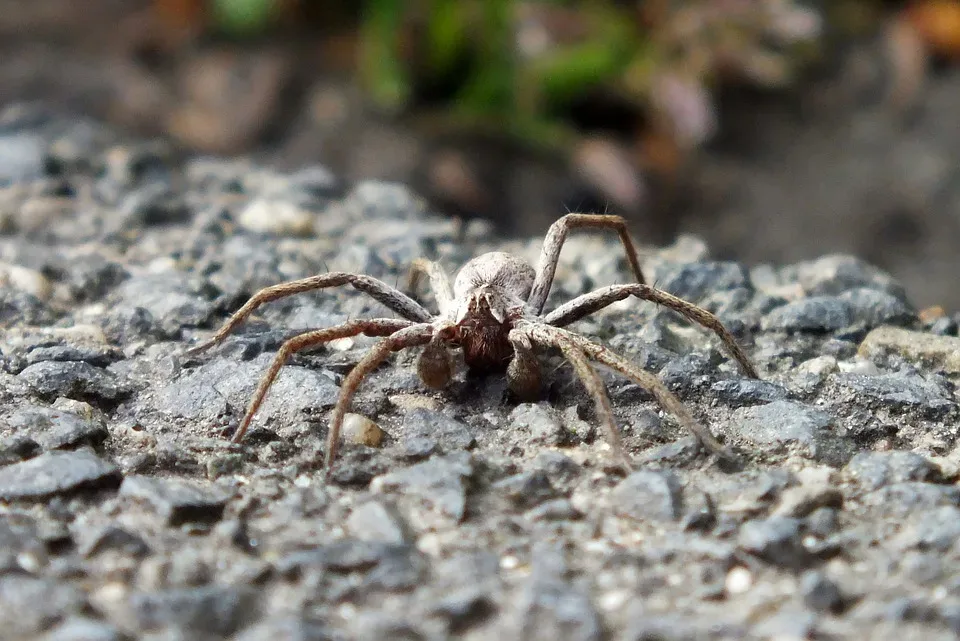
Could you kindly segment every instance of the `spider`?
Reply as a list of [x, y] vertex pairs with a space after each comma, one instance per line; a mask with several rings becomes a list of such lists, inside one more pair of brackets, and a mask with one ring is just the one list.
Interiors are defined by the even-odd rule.
[[[278, 373], [292, 354], [338, 339], [358, 335], [382, 337], [345, 376], [330, 419], [325, 456], [326, 476], [332, 471], [344, 417], [361, 381], [393, 352], [423, 346], [417, 362], [418, 376], [428, 388], [442, 389], [454, 375], [453, 349], [458, 347], [468, 368], [482, 372], [505, 372], [510, 390], [519, 400], [535, 400], [542, 388], [537, 349], [557, 348], [570, 364], [595, 403], [596, 414], [617, 462], [628, 471], [632, 468], [621, 441], [609, 397], [593, 363], [608, 367], [645, 388], [710, 452], [730, 459], [733, 455], [696, 421], [679, 399], [655, 376], [608, 349], [564, 327], [615, 302], [633, 297], [663, 305], [714, 332], [748, 377], [759, 378], [749, 358], [716, 316], [701, 308], [645, 283], [636, 250], [622, 216], [570, 213], [557, 220], [547, 231], [537, 270], [522, 259], [503, 252], [485, 253], [464, 264], [452, 284], [438, 262], [415, 260], [410, 276], [427, 275], [440, 311], [434, 315], [406, 294], [370, 276], [343, 272], [330, 272], [265, 288], [250, 298], [211, 338], [187, 351], [192, 356], [217, 345], [260, 305], [286, 296], [347, 284], [373, 298], [403, 318], [354, 319], [336, 326], [302, 333], [284, 342], [255, 392], [231, 442], [240, 443]], [[570, 230], [585, 228], [615, 230], [619, 236], [637, 283], [610, 285], [580, 296], [543, 315], [543, 310], [556, 270], [562, 245]]]

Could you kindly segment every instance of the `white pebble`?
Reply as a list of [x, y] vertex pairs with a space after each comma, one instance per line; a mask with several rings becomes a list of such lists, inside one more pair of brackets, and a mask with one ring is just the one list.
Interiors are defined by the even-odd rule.
[[38, 271], [15, 265], [0, 263], [0, 286], [7, 286], [33, 296], [41, 300], [47, 300], [51, 297], [53, 290], [52, 284], [43, 274]]
[[373, 421], [361, 415], [352, 413], [347, 413], [344, 419], [342, 430], [344, 440], [350, 443], [373, 447], [377, 447], [381, 444], [384, 434], [383, 430]]
[[304, 209], [293, 202], [277, 199], [258, 199], [249, 203], [240, 214], [238, 218], [239, 224], [250, 231], [283, 235], [308, 235], [313, 232], [314, 220], [313, 213]]
[[725, 581], [725, 586], [726, 592], [733, 595], [742, 594], [749, 590], [752, 586], [752, 573], [746, 568], [738, 566], [731, 569], [727, 574]]

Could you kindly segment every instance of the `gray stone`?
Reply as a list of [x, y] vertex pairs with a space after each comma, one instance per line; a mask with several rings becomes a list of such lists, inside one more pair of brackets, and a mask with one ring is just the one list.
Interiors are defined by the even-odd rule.
[[553, 486], [559, 489], [565, 489], [572, 488], [581, 476], [583, 469], [577, 462], [560, 452], [548, 450], [538, 454], [534, 461], [534, 466], [538, 469], [544, 471]]
[[697, 487], [688, 488], [687, 497], [684, 507], [684, 513], [681, 523], [684, 530], [706, 531], [712, 528], [717, 522], [717, 515], [715, 506], [711, 496]]
[[853, 309], [848, 301], [832, 296], [815, 296], [798, 300], [776, 308], [764, 317], [761, 324], [762, 329], [769, 331], [804, 332], [832, 332], [849, 326], [853, 321]]
[[[158, 410], [170, 416], [199, 421], [212, 421], [227, 412], [228, 407], [245, 408], [260, 379], [274, 358], [274, 354], [263, 354], [252, 361], [238, 362], [219, 358], [183, 375], [177, 380], [157, 392], [155, 402]], [[329, 377], [318, 371], [303, 367], [288, 365], [280, 373], [257, 414], [256, 423], [279, 419], [290, 423], [306, 411], [333, 407], [340, 389]]]
[[301, 575], [306, 568], [317, 567], [327, 569], [333, 572], [344, 573], [369, 570], [378, 564], [391, 546], [380, 543], [355, 539], [345, 539], [329, 544], [291, 553], [280, 559], [274, 565], [280, 574], [287, 577], [295, 577]]
[[494, 492], [505, 497], [518, 507], [525, 509], [534, 507], [543, 502], [558, 497], [558, 492], [551, 484], [548, 474], [542, 470], [535, 470], [514, 475], [500, 480], [493, 484]]
[[802, 521], [791, 517], [774, 516], [766, 519], [750, 521], [743, 525], [738, 536], [738, 543], [742, 549], [774, 565], [787, 568], [798, 569], [808, 567], [812, 559], [808, 550], [804, 547], [801, 534]]
[[12, 325], [15, 321], [33, 325], [50, 325], [56, 321], [58, 314], [45, 303], [32, 295], [6, 287], [0, 286], [0, 321], [6, 326]]
[[47, 558], [47, 553], [36, 524], [34, 520], [24, 515], [8, 514], [0, 517], [0, 574], [17, 573], [24, 570], [24, 561], [41, 563]]
[[843, 494], [838, 488], [832, 487], [824, 483], [804, 483], [799, 485], [786, 488], [781, 495], [779, 503], [773, 512], [773, 516], [785, 516], [802, 518], [821, 508], [832, 508], [839, 509], [843, 504]]
[[820, 617], [813, 613], [802, 609], [797, 606], [785, 605], [773, 612], [771, 616], [761, 619], [751, 630], [754, 636], [761, 639], [813, 639], [819, 636], [817, 626]]
[[243, 630], [233, 637], [233, 641], [334, 641], [340, 637], [330, 630], [325, 624], [296, 617], [270, 619], [255, 624]]
[[348, 531], [355, 537], [363, 541], [378, 542], [396, 544], [408, 543], [412, 541], [413, 535], [408, 525], [399, 512], [394, 506], [383, 501], [375, 500], [370, 500], [359, 505], [353, 509], [345, 524]]
[[711, 386], [711, 390], [719, 400], [728, 405], [735, 407], [749, 404], [766, 403], [781, 400], [785, 400], [788, 396], [788, 390], [781, 385], [768, 381], [744, 378], [735, 378], [733, 379], [724, 379], [717, 381]]
[[820, 538], [825, 538], [837, 532], [840, 526], [839, 514], [837, 509], [829, 507], [821, 507], [812, 511], [805, 519], [806, 528], [809, 533]]
[[863, 505], [875, 508], [878, 513], [890, 518], [915, 518], [941, 506], [960, 506], [960, 487], [949, 485], [936, 485], [928, 483], [910, 481], [885, 485], [877, 490], [866, 493], [860, 501]]
[[861, 452], [854, 456], [848, 463], [845, 469], [846, 475], [859, 482], [866, 490], [875, 490], [889, 484], [913, 481], [938, 482], [942, 478], [939, 468], [922, 456], [912, 452], [902, 451], [891, 451], [889, 452]]
[[154, 182], [133, 188], [122, 196], [117, 208], [124, 227], [141, 228], [145, 226], [170, 224], [186, 222], [189, 218], [190, 211], [186, 205], [182, 196], [177, 192], [172, 190], [168, 184], [161, 182]]
[[419, 552], [410, 544], [390, 544], [350, 539], [346, 539], [310, 550], [294, 552], [276, 562], [276, 570], [285, 577], [297, 577], [312, 569], [344, 574], [355, 572], [366, 572], [365, 581], [370, 587], [388, 590], [404, 590], [414, 587], [421, 581], [424, 569], [424, 562]]
[[87, 528], [78, 529], [78, 551], [86, 557], [93, 557], [103, 552], [110, 551], [118, 552], [126, 556], [138, 558], [148, 555], [151, 551], [149, 545], [138, 535], [123, 528], [112, 525], [110, 525], [98, 530]]
[[847, 373], [834, 376], [833, 382], [853, 396], [855, 402], [872, 406], [878, 405], [898, 409], [913, 409], [922, 410], [937, 417], [956, 408], [956, 404], [942, 387], [926, 380], [918, 375], [890, 374], [872, 375]]
[[209, 586], [133, 593], [129, 598], [129, 613], [136, 628], [141, 631], [154, 631], [168, 628], [221, 637], [232, 634], [256, 619], [259, 608], [256, 592], [249, 587]]
[[716, 635], [720, 638], [742, 638], [746, 636], [740, 631], [723, 630], [724, 626], [715, 622], [710, 626], [699, 625], [688, 617], [677, 614], [666, 614], [662, 615], [652, 614], [638, 607], [638, 611], [629, 616], [627, 630], [622, 638], [639, 641], [697, 641]]
[[27, 434], [44, 449], [56, 449], [81, 445], [96, 446], [103, 442], [109, 434], [104, 425], [81, 417], [71, 412], [42, 406], [29, 406], [15, 412], [7, 421], [8, 425], [21, 434]]
[[45, 143], [40, 137], [28, 134], [6, 134], [0, 136], [0, 185], [36, 181], [44, 176], [47, 156]]
[[533, 573], [522, 590], [515, 605], [517, 616], [516, 627], [508, 637], [533, 641], [552, 641], [558, 639], [573, 641], [598, 641], [604, 637], [599, 616], [586, 593], [567, 582], [564, 578], [567, 568], [561, 549], [540, 543], [533, 551]]
[[906, 520], [900, 533], [895, 537], [893, 542], [896, 547], [902, 549], [917, 548], [923, 550], [933, 550], [938, 552], [945, 553], [952, 549], [960, 537], [960, 508], [953, 505], [943, 505], [926, 511]]
[[575, 520], [583, 517], [583, 513], [574, 506], [571, 501], [565, 498], [556, 498], [558, 499], [547, 500], [534, 507], [526, 512], [526, 516], [533, 521], [558, 521], [562, 522]]
[[904, 288], [886, 272], [858, 258], [849, 255], [833, 254], [810, 261], [801, 262], [794, 267], [783, 270], [787, 278], [795, 277], [806, 292], [812, 295], [837, 295], [850, 290], [866, 287], [883, 291], [902, 298], [904, 297]]
[[676, 475], [669, 471], [640, 470], [629, 475], [615, 487], [611, 494], [614, 510], [617, 514], [640, 521], [671, 521], [679, 519], [682, 511], [682, 488]]
[[0, 619], [0, 624], [4, 637], [12, 639], [28, 638], [50, 628], [72, 615], [78, 614], [85, 605], [85, 600], [81, 590], [69, 584], [59, 583], [52, 580], [13, 574], [0, 577]]
[[403, 457], [416, 460], [427, 458], [436, 452], [438, 447], [437, 441], [432, 438], [426, 437], [416, 437], [414, 438], [404, 439], [401, 445], [401, 452]]
[[757, 445], [766, 447], [775, 446], [798, 450], [809, 457], [826, 462], [845, 460], [852, 454], [852, 445], [847, 443], [831, 429], [834, 422], [833, 417], [825, 412], [795, 401], [775, 401], [765, 405], [742, 408], [735, 411], [730, 426], [732, 433]]
[[473, 467], [467, 453], [455, 453], [441, 457], [436, 457], [405, 469], [392, 472], [375, 478], [371, 484], [371, 491], [385, 493], [396, 493], [403, 496], [405, 500], [413, 500], [417, 503], [419, 519], [410, 523], [414, 526], [426, 525], [430, 517], [458, 522], [464, 518], [466, 509], [466, 481], [473, 473]]
[[41, 638], [43, 641], [122, 641], [125, 637], [113, 626], [104, 622], [78, 616], [70, 618]]
[[476, 440], [469, 426], [462, 422], [437, 411], [424, 408], [416, 408], [405, 414], [403, 422], [405, 438], [421, 439], [425, 438], [435, 440], [443, 451], [447, 451], [472, 448], [476, 444]]
[[484, 622], [495, 612], [496, 607], [489, 594], [476, 586], [471, 586], [459, 589], [441, 599], [431, 607], [431, 611], [445, 619], [449, 630], [451, 634], [461, 634], [473, 627]]
[[[518, 405], [510, 414], [508, 422], [512, 431], [518, 432], [517, 438], [531, 444], [554, 445], [562, 445], [568, 440], [570, 435], [564, 429], [562, 419], [556, 409], [547, 404], [522, 403]], [[523, 434], [522, 440], [519, 434]]]
[[104, 367], [121, 359], [123, 355], [115, 348], [106, 344], [83, 345], [60, 344], [60, 345], [32, 347], [26, 354], [24, 360], [29, 365], [45, 361], [78, 361], [85, 362], [98, 367]]
[[843, 595], [837, 585], [821, 572], [815, 570], [806, 572], [801, 578], [800, 585], [800, 590], [803, 596], [804, 602], [809, 608], [817, 612], [839, 614], [843, 609], [845, 604]]
[[212, 484], [183, 479], [157, 478], [137, 475], [126, 477], [121, 485], [120, 494], [126, 497], [147, 502], [172, 525], [180, 525], [187, 522], [216, 522], [221, 518], [229, 497], [224, 491]]
[[207, 323], [212, 315], [213, 305], [201, 297], [197, 292], [200, 286], [200, 280], [179, 272], [170, 271], [161, 273], [138, 275], [123, 282], [110, 296], [111, 302], [115, 301], [125, 306], [144, 308], [165, 330], [176, 331], [185, 326], [195, 327]]
[[20, 372], [19, 377], [34, 389], [40, 396], [52, 398], [58, 396], [82, 400], [89, 397], [111, 400], [116, 400], [130, 393], [131, 387], [128, 382], [119, 379], [107, 370], [79, 361], [44, 361], [28, 366]]
[[89, 489], [117, 487], [121, 481], [120, 472], [115, 465], [96, 456], [93, 452], [85, 450], [66, 452], [49, 452], [28, 460], [5, 467], [0, 469], [0, 500], [33, 500], [42, 499], [58, 494], [64, 494]]
[[697, 303], [713, 292], [751, 287], [746, 269], [736, 262], [706, 262], [688, 263], [664, 270], [663, 274], [657, 273], [657, 287], [687, 301]]
[[39, 454], [42, 450], [41, 445], [27, 435], [17, 434], [0, 439], [0, 466], [7, 465], [30, 458]]
[[673, 391], [682, 394], [689, 393], [709, 383], [712, 369], [708, 358], [701, 354], [693, 353], [673, 359], [659, 372], [659, 376], [664, 384]]
[[858, 349], [860, 355], [869, 358], [878, 358], [893, 353], [921, 365], [937, 368], [951, 374], [960, 374], [960, 338], [953, 336], [937, 336], [925, 332], [915, 331], [894, 327], [885, 326], [874, 329], [863, 340]]
[[845, 292], [838, 297], [849, 303], [855, 319], [860, 322], [865, 323], [868, 328], [872, 328], [885, 324], [899, 325], [910, 322], [916, 318], [916, 311], [901, 298], [880, 290], [869, 288], [857, 288]]

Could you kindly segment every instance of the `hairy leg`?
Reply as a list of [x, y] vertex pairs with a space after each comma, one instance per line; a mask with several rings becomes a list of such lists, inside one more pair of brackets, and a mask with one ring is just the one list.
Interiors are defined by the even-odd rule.
[[429, 343], [435, 331], [431, 324], [424, 323], [409, 326], [390, 335], [379, 342], [372, 348], [367, 353], [348, 374], [341, 385], [340, 394], [331, 416], [327, 442], [327, 449], [325, 459], [326, 477], [329, 478], [338, 448], [340, 431], [346, 412], [357, 389], [364, 378], [393, 352], [412, 347]]
[[250, 402], [239, 427], [231, 440], [236, 444], [242, 440], [254, 416], [260, 407], [267, 393], [283, 366], [293, 353], [314, 347], [336, 339], [363, 334], [370, 336], [387, 336], [411, 326], [411, 321], [384, 318], [382, 319], [360, 320], [351, 321], [334, 327], [311, 331], [291, 338], [282, 345], [270, 367], [261, 380]]
[[532, 401], [538, 398], [542, 387], [541, 367], [533, 348], [529, 335], [519, 330], [511, 330], [508, 339], [514, 351], [514, 355], [507, 368], [506, 374], [509, 389], [522, 401]]
[[715, 315], [691, 303], [663, 291], [642, 283], [608, 286], [578, 297], [559, 307], [545, 316], [543, 322], [556, 327], [562, 327], [590, 315], [603, 308], [617, 301], [623, 300], [631, 296], [665, 306], [679, 313], [691, 321], [711, 330], [717, 335], [732, 358], [738, 362], [744, 374], [752, 378], [759, 378], [757, 371], [749, 358], [734, 338]]
[[452, 307], [454, 300], [453, 291], [448, 276], [439, 263], [423, 259], [416, 259], [411, 265], [408, 282], [408, 291], [414, 291], [421, 275], [426, 275], [438, 304], [440, 315], [445, 316]]
[[569, 230], [583, 228], [614, 229], [619, 235], [632, 270], [638, 283], [645, 283], [636, 249], [628, 232], [625, 219], [619, 216], [607, 215], [571, 213], [564, 216], [552, 224], [545, 237], [538, 266], [536, 279], [527, 302], [537, 315], [541, 313], [551, 288], [562, 246]]
[[531, 326], [529, 330], [536, 338], [542, 336], [547, 340], [557, 336], [563, 336], [586, 354], [589, 359], [620, 373], [651, 392], [663, 408], [675, 416], [686, 429], [695, 436], [704, 448], [719, 457], [735, 462], [737, 457], [719, 442], [707, 428], [699, 424], [686, 407], [656, 376], [640, 368], [608, 349], [585, 338], [566, 330], [537, 323]]
[[219, 343], [256, 309], [265, 303], [289, 296], [315, 290], [345, 285], [350, 285], [356, 289], [367, 294], [396, 313], [413, 322], [427, 322], [431, 320], [431, 314], [411, 298], [380, 280], [367, 276], [341, 272], [331, 272], [299, 280], [283, 283], [262, 289], [253, 296], [236, 312], [227, 321], [213, 337], [187, 351], [191, 355], [200, 353]]
[[605, 437], [621, 467], [629, 474], [632, 470], [632, 464], [623, 447], [613, 410], [604, 383], [589, 361], [585, 352], [564, 331], [541, 325], [527, 325], [520, 330], [528, 335], [533, 342], [548, 347], [558, 348], [566, 360], [570, 362], [579, 378], [594, 401], [595, 409], [604, 431]]

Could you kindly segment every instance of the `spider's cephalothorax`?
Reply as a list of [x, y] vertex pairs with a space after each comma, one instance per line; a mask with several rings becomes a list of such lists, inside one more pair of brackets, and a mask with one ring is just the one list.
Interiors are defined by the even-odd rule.
[[[658, 379], [608, 349], [563, 327], [618, 301], [633, 297], [658, 303], [715, 332], [746, 375], [756, 379], [757, 373], [749, 359], [715, 316], [697, 306], [645, 284], [636, 251], [622, 218], [608, 215], [568, 214], [552, 225], [546, 236], [537, 270], [519, 258], [502, 252], [485, 253], [463, 265], [452, 288], [442, 267], [430, 261], [416, 261], [412, 274], [424, 273], [429, 277], [440, 311], [434, 315], [409, 296], [372, 277], [344, 272], [332, 272], [259, 290], [211, 339], [190, 350], [194, 355], [220, 342], [261, 304], [292, 294], [347, 284], [379, 301], [401, 317], [350, 321], [334, 327], [307, 332], [286, 340], [258, 387], [232, 441], [239, 443], [278, 373], [291, 354], [337, 339], [361, 334], [383, 337], [346, 376], [331, 416], [326, 455], [327, 474], [332, 469], [344, 416], [362, 379], [395, 351], [422, 345], [417, 367], [421, 380], [431, 388], [442, 388], [452, 379], [454, 368], [452, 349], [460, 348], [465, 365], [480, 371], [505, 371], [510, 389], [522, 399], [535, 398], [540, 388], [540, 370], [536, 348], [556, 348], [568, 360], [592, 397], [609, 443], [622, 466], [629, 468], [629, 459], [622, 446], [607, 392], [593, 364], [603, 365], [624, 375], [645, 388], [714, 454], [730, 454]], [[572, 228], [600, 228], [617, 230], [637, 283], [607, 286], [569, 301], [547, 314], [542, 314], [565, 237]]]

